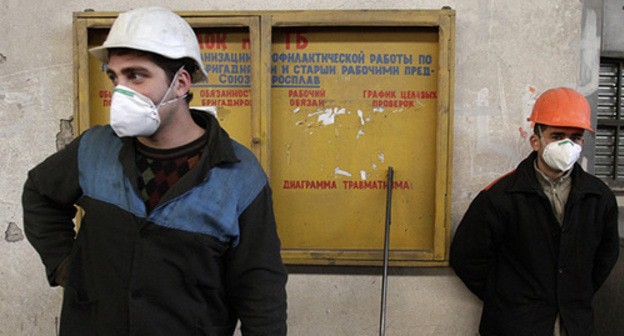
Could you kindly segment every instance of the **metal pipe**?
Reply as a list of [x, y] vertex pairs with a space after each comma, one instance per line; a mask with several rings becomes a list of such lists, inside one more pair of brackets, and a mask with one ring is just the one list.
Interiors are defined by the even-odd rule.
[[386, 312], [387, 290], [388, 267], [390, 234], [391, 214], [392, 191], [393, 187], [393, 170], [392, 166], [388, 166], [387, 187], [386, 208], [385, 229], [384, 254], [383, 268], [382, 289], [380, 324], [380, 336], [385, 336], [385, 318]]

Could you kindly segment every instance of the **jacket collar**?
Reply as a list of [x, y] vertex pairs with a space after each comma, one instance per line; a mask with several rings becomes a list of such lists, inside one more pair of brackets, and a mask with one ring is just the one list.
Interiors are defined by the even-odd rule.
[[[509, 191], [512, 192], [525, 192], [542, 193], [542, 189], [537, 178], [534, 166], [534, 162], [537, 157], [537, 152], [535, 150], [519, 164], [516, 170], [517, 172], [517, 177], [513, 182]], [[594, 179], [591, 179], [589, 174], [585, 172], [579, 164], [575, 163], [571, 173], [572, 183], [572, 188], [570, 198], [575, 197], [579, 197], [585, 194], [600, 194], [600, 189], [596, 184]]]
[[225, 130], [221, 128], [218, 122], [214, 116], [208, 113], [198, 110], [191, 109], [191, 115], [195, 123], [206, 130], [205, 135], [208, 139], [203, 155], [206, 159], [205, 168], [209, 169], [215, 166], [222, 164], [239, 162], [240, 161], [236, 156], [229, 136]]

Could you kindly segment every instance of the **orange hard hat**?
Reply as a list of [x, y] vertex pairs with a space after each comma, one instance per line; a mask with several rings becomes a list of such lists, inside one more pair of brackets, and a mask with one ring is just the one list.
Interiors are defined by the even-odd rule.
[[534, 122], [531, 125], [540, 124], [548, 126], [566, 127], [581, 128], [592, 132], [594, 131], [591, 127], [591, 110], [587, 100], [581, 93], [569, 88], [561, 87], [548, 90], [542, 93], [535, 102], [531, 116], [526, 120]]

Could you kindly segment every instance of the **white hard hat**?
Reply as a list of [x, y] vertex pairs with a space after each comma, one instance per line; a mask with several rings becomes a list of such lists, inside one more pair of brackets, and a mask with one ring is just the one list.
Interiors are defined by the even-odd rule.
[[172, 59], [191, 58], [197, 63], [197, 70], [191, 74], [193, 83], [207, 79], [207, 74], [204, 69], [197, 38], [193, 30], [185, 20], [168, 9], [159, 7], [141, 7], [120, 14], [113, 24], [107, 37], [102, 46], [89, 49], [91, 54], [104, 63], [108, 63], [108, 48], [126, 48], [150, 52]]

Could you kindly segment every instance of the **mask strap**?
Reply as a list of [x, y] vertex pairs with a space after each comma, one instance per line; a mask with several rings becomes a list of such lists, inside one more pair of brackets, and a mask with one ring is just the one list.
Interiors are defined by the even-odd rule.
[[546, 144], [544, 138], [542, 129], [542, 125], [538, 125], [537, 128], [538, 128], [539, 138], [542, 145], [542, 146], [546, 146]]
[[188, 94], [184, 94], [183, 96], [170, 99], [170, 100], [165, 101], [165, 99], [169, 94], [171, 92], [174, 85], [177, 80], [178, 79], [182, 69], [184, 69], [184, 65], [176, 71], [176, 73], [163, 97], [157, 107], [158, 108], [161, 106], [177, 101], [177, 100], [185, 98]]
[[176, 98], [173, 98], [167, 101], [165, 101], [159, 104], [159, 107], [165, 105], [172, 103], [178, 100], [186, 98], [189, 95], [185, 93], [184, 95]]

